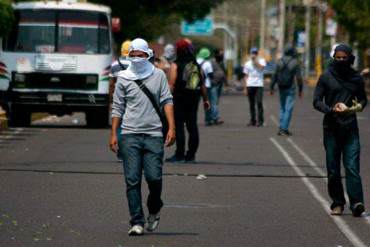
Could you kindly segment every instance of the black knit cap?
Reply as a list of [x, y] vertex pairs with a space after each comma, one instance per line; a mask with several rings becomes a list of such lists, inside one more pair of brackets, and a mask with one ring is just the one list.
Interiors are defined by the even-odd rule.
[[335, 48], [333, 57], [335, 56], [336, 52], [340, 51], [345, 52], [348, 56], [352, 55], [352, 48], [349, 46], [345, 44], [339, 44], [339, 45], [335, 47], [337, 48]]

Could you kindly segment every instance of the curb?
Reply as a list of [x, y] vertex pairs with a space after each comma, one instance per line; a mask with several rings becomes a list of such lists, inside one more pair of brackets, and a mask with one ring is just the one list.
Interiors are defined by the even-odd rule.
[[4, 130], [8, 128], [8, 120], [6, 116], [6, 112], [0, 107], [0, 130]]

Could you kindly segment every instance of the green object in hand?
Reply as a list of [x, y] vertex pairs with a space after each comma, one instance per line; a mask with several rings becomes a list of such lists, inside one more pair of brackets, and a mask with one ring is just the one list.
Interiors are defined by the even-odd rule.
[[362, 105], [355, 100], [352, 100], [353, 105], [345, 111], [347, 112], [345, 113], [354, 113], [362, 111]]

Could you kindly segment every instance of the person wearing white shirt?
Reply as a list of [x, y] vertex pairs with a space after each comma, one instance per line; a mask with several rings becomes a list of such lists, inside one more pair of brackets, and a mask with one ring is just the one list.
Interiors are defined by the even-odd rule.
[[[264, 122], [263, 99], [264, 81], [264, 76], [263, 71], [266, 64], [265, 59], [258, 57], [258, 49], [253, 47], [250, 51], [250, 60], [247, 61], [244, 66], [243, 71], [245, 75], [245, 79], [244, 94], [248, 97], [250, 109], [250, 122], [246, 125], [251, 126], [263, 127]], [[258, 121], [256, 121], [256, 105], [257, 103], [258, 117]]]

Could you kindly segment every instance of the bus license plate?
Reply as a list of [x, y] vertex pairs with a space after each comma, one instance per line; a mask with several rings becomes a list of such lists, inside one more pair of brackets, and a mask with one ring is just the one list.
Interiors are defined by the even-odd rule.
[[62, 102], [62, 94], [48, 94], [47, 97], [47, 101], [50, 102]]

